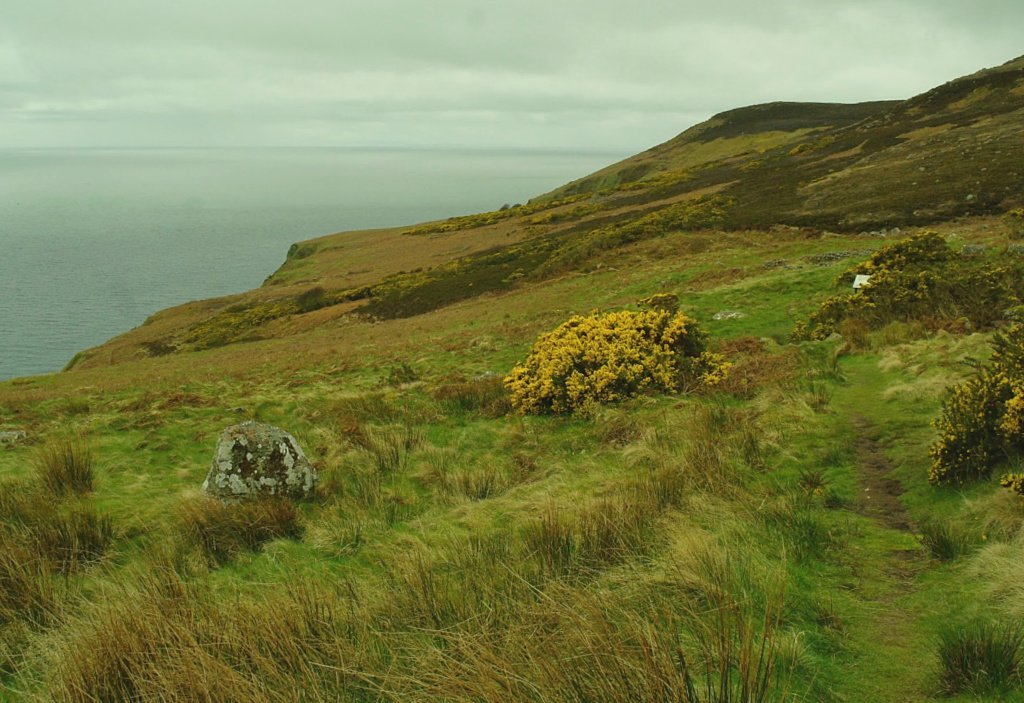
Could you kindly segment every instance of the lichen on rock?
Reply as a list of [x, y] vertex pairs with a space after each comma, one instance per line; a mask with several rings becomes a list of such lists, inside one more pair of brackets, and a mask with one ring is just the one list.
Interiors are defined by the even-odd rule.
[[203, 491], [220, 498], [244, 498], [268, 495], [282, 495], [299, 498], [308, 497], [312, 492], [318, 479], [317, 473], [292, 435], [270, 424], [251, 421], [226, 428], [220, 435], [210, 471], [203, 485]]

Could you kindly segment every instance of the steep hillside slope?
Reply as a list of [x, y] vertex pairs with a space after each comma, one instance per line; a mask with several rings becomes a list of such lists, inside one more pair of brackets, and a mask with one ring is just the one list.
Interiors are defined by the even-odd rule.
[[468, 297], [505, 290], [583, 267], [595, 253], [680, 229], [765, 229], [782, 225], [844, 232], [924, 225], [963, 216], [997, 214], [1024, 202], [1024, 58], [950, 82], [907, 101], [861, 103], [856, 105], [773, 103], [727, 111], [667, 142], [520, 206], [407, 228], [332, 235], [295, 245], [283, 266], [260, 289], [238, 296], [191, 304], [159, 313], [143, 326], [75, 358], [73, 366], [88, 367], [260, 339], [288, 337], [355, 313], [381, 319], [419, 314]]
[[557, 189], [539, 199], [555, 199], [582, 193], [597, 193], [627, 186], [638, 187], [649, 181], [665, 180], [673, 173], [681, 175], [692, 169], [729, 160], [756, 157], [774, 148], [798, 142], [808, 135], [855, 123], [895, 106], [899, 101], [881, 101], [855, 104], [777, 102], [740, 108], [721, 113], [704, 122], [690, 128], [668, 141]]

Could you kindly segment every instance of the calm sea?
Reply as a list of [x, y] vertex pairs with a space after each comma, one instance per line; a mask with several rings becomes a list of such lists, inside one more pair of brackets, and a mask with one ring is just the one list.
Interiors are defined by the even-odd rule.
[[281, 263], [291, 242], [343, 230], [400, 225], [490, 209], [526, 200], [620, 158], [625, 154], [592, 154], [334, 149], [277, 149], [231, 150], [162, 149], [158, 150], [0, 150], [0, 379], [60, 370], [74, 354], [142, 323], [150, 313], [186, 301], [239, 292], [258, 286]]

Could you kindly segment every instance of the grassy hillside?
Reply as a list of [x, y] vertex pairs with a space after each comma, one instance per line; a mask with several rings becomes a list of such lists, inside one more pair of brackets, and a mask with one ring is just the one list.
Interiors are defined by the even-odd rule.
[[[1021, 201], [1016, 162], [1024, 89], [1020, 61], [951, 83], [905, 103], [808, 107], [781, 104], [727, 113], [642, 156], [525, 206], [394, 230], [341, 234], [295, 245], [283, 266], [256, 292], [164, 311], [140, 328], [84, 354], [64, 373], [0, 383], [0, 429], [24, 428], [29, 439], [0, 449], [0, 699], [82, 701], [825, 701], [1022, 700], [1018, 593], [1024, 505], [993, 478], [935, 487], [927, 480], [946, 389], [972, 375], [1022, 302], [1012, 279], [1022, 265], [1019, 221], [1000, 213]], [[732, 369], [723, 383], [685, 393], [650, 394], [568, 415], [523, 415], [514, 411], [501, 381], [538, 338], [577, 313], [637, 309], [641, 298], [672, 293]], [[225, 506], [199, 495], [219, 430], [248, 417], [271, 422], [294, 433], [323, 476], [315, 499]], [[834, 335], [799, 333], [826, 300], [848, 293], [847, 271], [881, 248], [929, 228], [940, 234], [944, 259], [921, 273], [968, 281], [972, 296], [995, 291], [986, 316], [933, 288], [876, 308], [844, 307]], [[977, 171], [971, 200], [959, 201], [967, 168]], [[994, 478], [1021, 459], [999, 457]], [[859, 233], [861, 222], [899, 232]], [[904, 166], [919, 185], [900, 184]]]
[[82, 368], [258, 340], [281, 338], [344, 322], [352, 314], [380, 319], [417, 315], [474, 296], [504, 292], [575, 270], [589, 270], [598, 253], [681, 229], [762, 230], [798, 226], [814, 232], [856, 233], [923, 226], [956, 218], [1001, 214], [1024, 204], [1024, 174], [1019, 157], [1024, 151], [1024, 59], [953, 81], [907, 101], [849, 105], [774, 103], [725, 112], [671, 140], [524, 205], [410, 227], [331, 235], [293, 245], [284, 264], [258, 289], [245, 294], [185, 305], [158, 313], [140, 327], [74, 359], [71, 366]]

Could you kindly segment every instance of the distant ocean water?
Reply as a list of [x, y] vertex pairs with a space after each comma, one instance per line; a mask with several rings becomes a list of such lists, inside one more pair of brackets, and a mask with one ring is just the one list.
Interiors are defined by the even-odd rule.
[[337, 231], [399, 225], [492, 209], [526, 200], [620, 158], [625, 154], [341, 149], [251, 149], [47, 150], [0, 150], [0, 379], [60, 370], [75, 353], [139, 325], [153, 312], [188, 301], [239, 292], [256, 287], [282, 263], [290, 243]]

